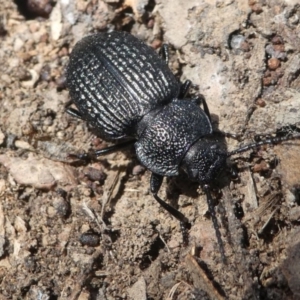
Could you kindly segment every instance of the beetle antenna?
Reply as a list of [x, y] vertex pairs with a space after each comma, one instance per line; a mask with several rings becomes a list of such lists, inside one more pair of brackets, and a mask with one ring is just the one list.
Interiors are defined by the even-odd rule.
[[232, 151], [227, 154], [227, 157], [229, 157], [233, 155], [247, 151], [251, 149], [256, 148], [263, 145], [270, 144], [277, 144], [282, 142], [285, 141], [297, 139], [300, 139], [300, 134], [296, 134], [292, 135], [288, 135], [283, 137], [275, 137], [264, 140], [246, 145]]
[[203, 187], [203, 191], [204, 190], [206, 194], [208, 207], [213, 223], [217, 239], [217, 240], [221, 254], [222, 261], [225, 265], [226, 263], [226, 259], [225, 254], [223, 241], [222, 240], [220, 231], [217, 218], [215, 212], [213, 200], [211, 194], [211, 190], [209, 185], [207, 184], [206, 183]]

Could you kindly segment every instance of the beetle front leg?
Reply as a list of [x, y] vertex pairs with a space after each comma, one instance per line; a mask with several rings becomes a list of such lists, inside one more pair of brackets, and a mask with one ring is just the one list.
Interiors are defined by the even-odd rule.
[[160, 188], [163, 180], [163, 176], [153, 173], [152, 173], [150, 181], [150, 189], [153, 196], [158, 203], [174, 217], [178, 220], [180, 221], [180, 227], [182, 231], [184, 245], [188, 245], [188, 234], [187, 230], [189, 229], [190, 225], [189, 221], [188, 220], [183, 214], [173, 207], [171, 206], [161, 199], [157, 195]]

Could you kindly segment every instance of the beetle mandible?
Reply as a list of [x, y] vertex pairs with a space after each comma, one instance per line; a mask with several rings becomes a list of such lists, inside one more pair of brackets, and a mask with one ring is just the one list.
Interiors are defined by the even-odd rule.
[[190, 179], [199, 183], [206, 193], [209, 210], [211, 215], [222, 257], [224, 260], [224, 250], [210, 191], [210, 185], [218, 175], [226, 166], [226, 161], [229, 156], [246, 151], [260, 145], [281, 142], [292, 137], [274, 138], [247, 145], [231, 152], [219, 141], [212, 127], [209, 110], [204, 99], [202, 99], [203, 110], [199, 104], [199, 99], [185, 99], [190, 84], [190, 80], [181, 85], [168, 67], [168, 56], [165, 48], [162, 58], [151, 48], [141, 41], [128, 33], [115, 31], [107, 33], [98, 33], [84, 38], [76, 44], [70, 56], [70, 60], [67, 70], [67, 84], [71, 98], [78, 110], [69, 107], [68, 113], [90, 123], [92, 127], [96, 129], [100, 137], [111, 140], [127, 140], [115, 145], [95, 152], [96, 156], [118, 150], [134, 143], [137, 157], [141, 163], [151, 171], [150, 189], [156, 201], [179, 221], [184, 233], [189, 225], [188, 219], [180, 212], [161, 199], [158, 195], [164, 176], [175, 176], [179, 174], [179, 169], [183, 169]]

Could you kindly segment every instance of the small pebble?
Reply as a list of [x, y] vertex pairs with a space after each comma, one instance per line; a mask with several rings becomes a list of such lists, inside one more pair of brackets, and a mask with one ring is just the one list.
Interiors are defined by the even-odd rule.
[[300, 207], [298, 206], [291, 208], [291, 209], [289, 213], [291, 222], [292, 221], [299, 221], [300, 219]]
[[256, 104], [260, 107], [265, 107], [266, 105], [266, 103], [264, 99], [260, 98], [259, 97], [256, 101]]
[[254, 165], [253, 168], [253, 172], [257, 173], [258, 172], [269, 170], [269, 168], [268, 164], [264, 161], [263, 161], [259, 163]]
[[91, 167], [86, 167], [83, 172], [84, 172], [84, 175], [88, 177], [89, 180], [93, 181], [97, 181], [102, 182], [106, 179], [106, 175], [103, 171], [102, 169], [99, 169]]
[[158, 39], [157, 39], [153, 40], [153, 42], [151, 43], [151, 47], [155, 49], [159, 49], [157, 48], [161, 47], [162, 43], [162, 41]]
[[47, 18], [50, 14], [52, 10], [51, 0], [28, 0], [27, 3], [27, 8], [29, 12], [37, 16], [38, 18], [38, 16]]
[[98, 246], [100, 242], [100, 238], [98, 234], [91, 232], [86, 232], [82, 234], [81, 235], [79, 239], [82, 245], [86, 245], [91, 247], [95, 247]]
[[53, 204], [53, 205], [56, 210], [56, 212], [60, 217], [65, 218], [71, 213], [71, 209], [69, 201], [65, 199], [62, 197], [58, 197], [54, 199]]
[[270, 58], [268, 61], [268, 65], [269, 69], [274, 70], [276, 70], [279, 66], [280, 68], [280, 63], [279, 59], [275, 58]]
[[134, 166], [134, 167], [132, 171], [132, 174], [135, 176], [140, 174], [144, 172], [145, 172], [145, 167], [144, 167], [141, 165], [138, 165]]
[[28, 142], [20, 140], [16, 140], [15, 143], [15, 147], [20, 148], [18, 149], [32, 150], [33, 148]]

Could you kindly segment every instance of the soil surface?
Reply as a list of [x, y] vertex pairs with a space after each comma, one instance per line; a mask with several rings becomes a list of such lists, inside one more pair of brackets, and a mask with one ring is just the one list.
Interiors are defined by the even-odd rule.
[[234, 179], [225, 171], [213, 187], [213, 196], [227, 261], [223, 264], [203, 191], [196, 183], [191, 183], [184, 174], [164, 180], [159, 196], [182, 212], [190, 220], [189, 245], [183, 246], [179, 223], [157, 204], [149, 191], [150, 172], [140, 165], [134, 153], [134, 148], [104, 156], [89, 162], [79, 160], [71, 155], [102, 148], [110, 144], [95, 136], [85, 122], [74, 118], [64, 112], [70, 99], [65, 84], [65, 71], [70, 53], [76, 42], [86, 35], [100, 31], [123, 30], [136, 36], [158, 51], [163, 42], [169, 44], [171, 69], [182, 83], [189, 78], [193, 83], [190, 96], [201, 94], [205, 97], [212, 115], [213, 126], [223, 131], [242, 135], [239, 140], [226, 139], [229, 151], [253, 141], [260, 136], [284, 136], [299, 133], [300, 108], [300, 6], [297, 0], [276, 1], [146, 0], [38, 0], [14, 1], [0, 0], [0, 268], [0, 299], [108, 299], [300, 299], [300, 143], [294, 140], [253, 150], [230, 157], [231, 164], [238, 172]]

